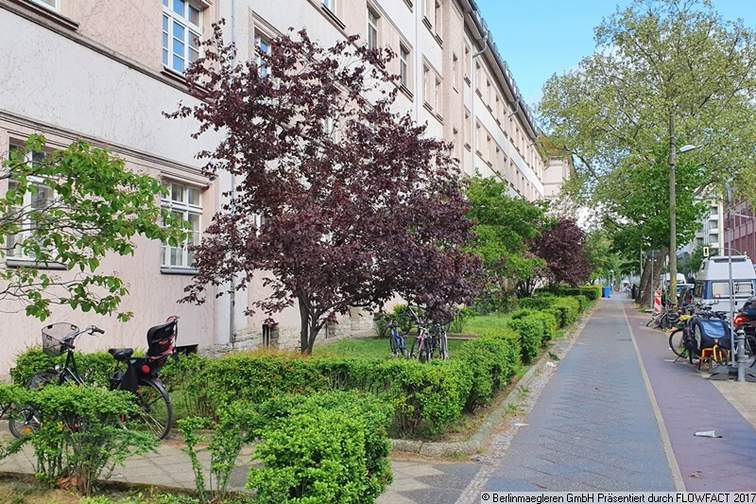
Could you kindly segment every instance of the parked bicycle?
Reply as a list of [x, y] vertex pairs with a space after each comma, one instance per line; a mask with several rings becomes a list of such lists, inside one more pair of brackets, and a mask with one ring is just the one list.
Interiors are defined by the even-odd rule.
[[417, 335], [412, 345], [410, 353], [410, 358], [416, 358], [422, 362], [427, 362], [433, 359], [445, 359], [449, 358], [447, 329], [444, 324], [429, 321], [420, 318], [415, 311], [409, 308], [410, 312], [415, 319], [417, 327]]
[[646, 323], [646, 327], [657, 328], [665, 330], [674, 327], [678, 323], [679, 317], [679, 313], [669, 307], [666, 307], [658, 314], [653, 315], [651, 319]]
[[[147, 333], [148, 350], [145, 357], [133, 357], [134, 348], [110, 348], [109, 352], [115, 360], [115, 369], [109, 384], [110, 390], [124, 390], [133, 393], [140, 411], [135, 418], [120, 418], [121, 423], [129, 428], [135, 428], [153, 434], [158, 440], [163, 439], [169, 434], [173, 419], [173, 411], [171, 399], [157, 373], [171, 355], [177, 358], [175, 343], [178, 335], [178, 317], [170, 317], [166, 323], [150, 328]], [[44, 327], [42, 331], [42, 348], [47, 355], [56, 356], [66, 353], [65, 364], [36, 374], [27, 383], [28, 389], [38, 389], [51, 384], [61, 385], [65, 384], [86, 385], [86, 380], [77, 368], [74, 351], [76, 338], [84, 334], [104, 334], [103, 330], [95, 326], [80, 329], [71, 323], [55, 323]], [[14, 436], [23, 437], [37, 430], [43, 420], [33, 407], [26, 405], [13, 405], [8, 413], [9, 429]]]
[[669, 346], [678, 358], [687, 359], [691, 364], [697, 361], [699, 369], [705, 364], [711, 365], [715, 364], [723, 364], [728, 360], [730, 349], [730, 330], [723, 313], [711, 311], [711, 306], [690, 306], [680, 315], [678, 326], [669, 336]]
[[402, 357], [406, 356], [406, 339], [400, 332], [398, 324], [394, 319], [389, 322], [389, 335], [390, 347], [392, 355], [396, 357]]

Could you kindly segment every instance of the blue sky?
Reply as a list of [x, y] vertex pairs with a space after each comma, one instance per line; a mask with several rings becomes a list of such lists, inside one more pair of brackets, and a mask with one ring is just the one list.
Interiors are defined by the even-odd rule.
[[[581, 58], [591, 54], [594, 48], [593, 29], [605, 17], [614, 13], [618, 4], [627, 5], [627, 0], [524, 0], [476, 0], [483, 14], [502, 55], [510, 66], [521, 92], [529, 104], [534, 105], [540, 98], [542, 85], [554, 73], [561, 73], [575, 66]], [[751, 26], [756, 25], [756, 0], [713, 0], [714, 7], [726, 18], [742, 18]]]

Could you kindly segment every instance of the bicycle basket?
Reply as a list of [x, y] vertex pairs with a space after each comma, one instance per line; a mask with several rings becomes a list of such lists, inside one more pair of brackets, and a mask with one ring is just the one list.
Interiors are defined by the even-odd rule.
[[44, 353], [51, 356], [57, 356], [62, 354], [67, 348], [69, 346], [62, 341], [64, 337], [73, 332], [78, 331], [78, 327], [76, 325], [66, 322], [55, 323], [50, 324], [42, 328], [42, 348]]

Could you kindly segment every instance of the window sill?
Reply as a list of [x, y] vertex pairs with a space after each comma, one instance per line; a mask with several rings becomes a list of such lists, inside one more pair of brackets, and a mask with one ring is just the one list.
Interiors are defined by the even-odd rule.
[[161, 266], [160, 271], [161, 274], [170, 275], [174, 275], [193, 276], [198, 273], [198, 269], [194, 268], [171, 267]]
[[471, 151], [471, 145], [469, 143], [465, 143], [465, 145], [464, 145], [466, 150]]
[[471, 81], [469, 76], [467, 75], [465, 75], [464, 78], [465, 81], [468, 86], [471, 86]]
[[11, 0], [11, 3], [27, 11], [32, 12], [37, 16], [53, 22], [58, 25], [73, 31], [78, 31], [79, 23], [51, 9], [35, 3], [30, 0]]
[[346, 26], [344, 22], [339, 18], [337, 14], [330, 10], [329, 8], [322, 4], [321, 0], [315, 0], [319, 5], [315, 6], [328, 20], [342, 32], [345, 30]]
[[435, 33], [434, 36], [434, 38], [439, 45], [439, 46], [443, 47], [443, 40], [439, 33]]
[[412, 0], [404, 0], [405, 3], [410, 10], [411, 12], [413, 9], [413, 4]]
[[54, 262], [50, 263], [41, 263], [32, 259], [10, 258], [6, 258], [6, 266], [10, 268], [31, 268], [49, 270], [66, 270], [67, 268], [63, 264]]
[[406, 95], [410, 100], [413, 100], [413, 96], [414, 96], [412, 92], [406, 85], [402, 84], [399, 87], [400, 91]]
[[433, 34], [432, 30], [432, 26], [431, 22], [428, 18], [427, 16], [423, 16], [423, 24], [427, 27], [430, 32], [431, 30], [431, 34]]
[[165, 66], [164, 65], [161, 74], [187, 87], [187, 81], [185, 75]]

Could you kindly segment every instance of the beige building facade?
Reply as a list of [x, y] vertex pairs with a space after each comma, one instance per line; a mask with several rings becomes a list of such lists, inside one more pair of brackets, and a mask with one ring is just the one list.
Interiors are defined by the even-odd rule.
[[[197, 242], [232, 182], [227, 176], [211, 181], [203, 177], [196, 152], [214, 146], [214, 138], [190, 139], [195, 126], [190, 120], [167, 120], [161, 112], [174, 110], [179, 101], [192, 103], [181, 75], [199, 54], [197, 41], [209, 35], [213, 21], [226, 19], [225, 38], [237, 45], [239, 60], [253, 57], [255, 46], [263, 46], [290, 27], [307, 29], [310, 36], [328, 45], [350, 34], [359, 34], [363, 43], [392, 48], [397, 55], [393, 70], [403, 77], [397, 107], [428, 127], [428, 134], [452, 141], [464, 173], [498, 177], [509, 185], [511, 192], [532, 201], [548, 196], [544, 178], [550, 165], [537, 146], [538, 129], [472, 0], [130, 0], [0, 0], [0, 155], [4, 157], [34, 131], [45, 135], [53, 149], [80, 138], [109, 149], [126, 160], [127, 166], [162, 179], [171, 191], [161, 204], [183, 213], [195, 232], [189, 241]], [[114, 346], [144, 346], [146, 329], [173, 314], [181, 316], [179, 345], [201, 347], [246, 347], [260, 345], [264, 314], [245, 315], [251, 301], [265, 295], [260, 280], [233, 297], [223, 296], [200, 307], [177, 303], [193, 272], [189, 247], [167, 247], [146, 240], [138, 243], [135, 256], [110, 258], [101, 268], [119, 272], [131, 291], [123, 307], [136, 315], [125, 325], [107, 317], [57, 310], [50, 321], [68, 320], [80, 325], [96, 324], [106, 330], [104, 337], [80, 341], [84, 351]], [[0, 375], [7, 373], [18, 353], [39, 342], [40, 323], [7, 304], [0, 307]], [[370, 334], [371, 316], [356, 312], [328, 328], [329, 337], [347, 334]], [[298, 314], [292, 309], [278, 315], [281, 346], [297, 344]], [[7, 251], [0, 268], [14, 267], [30, 260]]]

